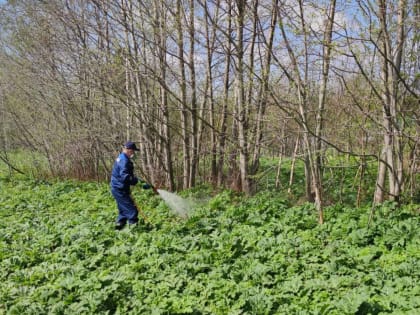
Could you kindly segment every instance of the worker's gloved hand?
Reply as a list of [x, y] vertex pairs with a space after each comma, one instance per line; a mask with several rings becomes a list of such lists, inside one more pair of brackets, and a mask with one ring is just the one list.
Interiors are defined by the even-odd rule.
[[149, 189], [153, 187], [149, 184], [147, 183], [146, 183], [144, 184], [143, 184], [142, 188], [145, 189]]

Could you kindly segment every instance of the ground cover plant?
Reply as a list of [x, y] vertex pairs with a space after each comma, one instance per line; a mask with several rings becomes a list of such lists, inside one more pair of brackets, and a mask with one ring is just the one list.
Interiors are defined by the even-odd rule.
[[326, 225], [316, 224], [316, 213], [311, 205], [292, 206], [280, 194], [263, 192], [251, 198], [246, 198], [227, 191], [220, 192], [198, 208], [188, 220], [181, 220], [172, 214], [161, 200], [147, 191], [135, 191], [136, 199], [155, 226], [142, 226], [117, 232], [112, 229], [116, 211], [107, 184], [85, 183], [68, 181], [52, 182], [17, 179], [0, 179], [0, 196], [0, 313], [10, 314], [307, 314], [414, 314], [420, 307], [420, 246], [418, 209], [414, 206], [405, 206], [397, 210], [392, 203], [376, 208], [375, 220], [368, 226], [370, 208], [357, 208], [333, 206], [326, 210]]

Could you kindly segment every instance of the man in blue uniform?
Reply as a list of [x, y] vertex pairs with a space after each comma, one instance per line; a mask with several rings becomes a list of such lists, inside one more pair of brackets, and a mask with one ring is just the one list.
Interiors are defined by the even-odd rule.
[[[138, 223], [138, 210], [130, 194], [130, 186], [134, 186], [140, 181], [139, 178], [134, 175], [134, 167], [131, 159], [134, 157], [135, 151], [140, 151], [133, 142], [129, 141], [124, 146], [122, 151], [115, 161], [113, 166], [110, 185], [112, 194], [116, 201], [119, 213], [115, 227], [115, 229], [120, 230], [125, 226], [127, 222], [131, 225]], [[148, 189], [151, 185], [145, 184], [142, 188]]]

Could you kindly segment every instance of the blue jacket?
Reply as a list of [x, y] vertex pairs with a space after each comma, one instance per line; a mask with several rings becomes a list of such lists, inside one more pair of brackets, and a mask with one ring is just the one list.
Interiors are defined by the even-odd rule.
[[130, 191], [130, 185], [136, 185], [139, 180], [133, 173], [134, 166], [129, 157], [125, 153], [120, 153], [118, 157], [115, 161], [113, 166], [111, 178], [111, 188], [116, 189]]

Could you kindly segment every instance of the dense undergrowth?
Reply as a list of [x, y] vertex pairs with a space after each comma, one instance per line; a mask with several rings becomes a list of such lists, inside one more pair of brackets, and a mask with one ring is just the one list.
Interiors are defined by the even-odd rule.
[[[356, 208], [334, 205], [325, 210], [326, 224], [317, 225], [316, 213], [310, 204], [294, 206], [278, 193], [262, 192], [251, 198], [246, 198], [225, 190], [201, 203], [189, 220], [181, 220], [173, 215], [160, 198], [147, 191], [135, 190], [135, 197], [153, 225], [145, 225], [117, 232], [112, 229], [116, 211], [107, 184], [85, 183], [67, 181], [51, 182], [17, 179], [0, 179], [0, 313], [11, 314], [337, 314], [415, 314], [420, 308], [420, 246], [418, 205], [408, 205], [398, 209], [392, 204], [386, 204], [376, 209], [373, 221], [368, 226], [371, 209], [367, 207]], [[195, 196], [203, 195], [203, 191], [196, 190]]]

